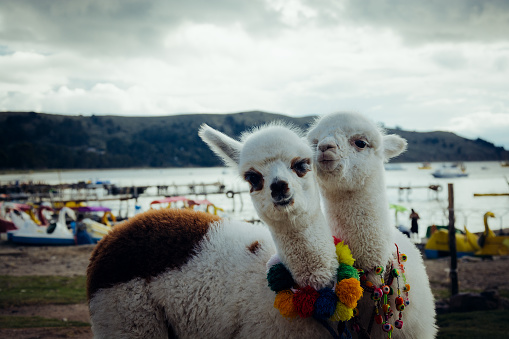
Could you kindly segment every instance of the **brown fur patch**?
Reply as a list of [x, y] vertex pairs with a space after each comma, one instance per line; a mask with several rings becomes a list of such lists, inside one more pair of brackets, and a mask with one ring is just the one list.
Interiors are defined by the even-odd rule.
[[256, 241], [247, 247], [250, 252], [254, 254], [257, 254], [258, 250], [261, 248], [261, 244], [257, 241]]
[[[263, 189], [264, 183], [263, 175], [258, 171], [253, 168], [250, 168], [244, 175], [244, 179], [251, 185], [250, 192], [251, 193], [255, 191], [259, 191]], [[260, 180], [255, 184], [257, 185], [253, 185], [253, 183], [248, 180], [248, 175], [250, 174], [254, 174], [259, 177]]]
[[197, 245], [203, 238], [208, 231], [211, 223], [221, 220], [221, 218], [206, 213], [182, 209], [162, 209], [149, 211], [136, 216], [117, 226], [98, 243], [91, 256], [87, 272], [87, 295], [89, 300], [98, 289], [111, 287], [116, 284], [126, 282], [134, 278], [140, 277], [148, 280], [169, 268], [173, 269], [181, 267], [195, 254]]

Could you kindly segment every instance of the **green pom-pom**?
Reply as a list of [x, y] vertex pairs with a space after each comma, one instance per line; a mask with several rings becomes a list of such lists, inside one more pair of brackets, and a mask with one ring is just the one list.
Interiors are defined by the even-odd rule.
[[272, 291], [277, 292], [293, 287], [294, 281], [291, 274], [281, 262], [277, 264], [272, 266], [269, 270], [267, 276], [268, 285]]
[[360, 279], [359, 274], [357, 269], [352, 266], [341, 263], [338, 268], [337, 271], [337, 280], [338, 282], [344, 279], [354, 278], [358, 280]]

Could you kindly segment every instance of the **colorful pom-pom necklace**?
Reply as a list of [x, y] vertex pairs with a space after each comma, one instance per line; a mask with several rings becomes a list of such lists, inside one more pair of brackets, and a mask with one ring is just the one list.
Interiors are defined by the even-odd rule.
[[336, 247], [336, 252], [339, 264], [337, 271], [337, 280], [333, 288], [325, 288], [317, 290], [310, 286], [297, 286], [287, 268], [280, 261], [277, 254], [272, 257], [267, 264], [268, 270], [267, 277], [268, 285], [276, 294], [274, 305], [284, 317], [293, 318], [299, 316], [303, 318], [313, 317], [321, 321], [329, 320], [334, 321], [346, 321], [350, 319], [358, 313], [356, 308], [358, 300], [362, 297], [363, 290], [360, 284], [360, 277], [357, 269], [352, 266], [355, 261], [352, 256], [349, 247], [340, 240], [334, 237], [334, 243]]
[[[374, 311], [374, 322], [382, 326], [382, 330], [387, 333], [387, 338], [391, 338], [394, 327], [400, 329], [403, 327], [402, 312], [409, 303], [408, 293], [410, 290], [410, 285], [406, 282], [404, 262], [407, 262], [407, 255], [398, 252], [400, 251], [396, 243], [396, 249], [395, 258], [398, 262], [391, 262], [386, 282], [384, 278], [385, 267], [381, 266], [375, 267], [372, 272], [376, 275], [380, 277], [380, 283], [378, 286], [366, 279], [369, 272], [360, 271], [360, 279], [362, 287], [367, 291], [371, 293], [371, 298], [374, 302], [375, 306]], [[394, 301], [395, 301], [396, 308], [399, 313], [398, 319], [394, 321], [394, 326], [390, 322], [391, 318], [395, 314], [390, 305], [390, 297], [395, 294], [391, 286], [396, 278], [397, 286], [397, 296]], [[353, 328], [357, 333], [361, 330], [358, 316], [353, 319]], [[400, 277], [403, 281], [403, 286], [400, 286]], [[372, 321], [367, 332], [370, 333]]]

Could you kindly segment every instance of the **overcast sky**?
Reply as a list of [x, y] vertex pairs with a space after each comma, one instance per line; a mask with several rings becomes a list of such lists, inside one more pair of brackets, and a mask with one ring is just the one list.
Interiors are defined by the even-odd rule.
[[420, 131], [447, 130], [469, 138], [479, 137], [509, 149], [509, 1], [430, 0], [424, 1], [394, 0], [248, 0], [185, 0], [121, 0], [67, 1], [45, 0], [2, 0], [0, 8], [0, 111], [31, 111], [65, 114], [165, 115], [188, 113], [228, 113], [252, 110], [260, 110], [294, 116], [322, 114], [335, 111], [359, 111], [387, 126]]

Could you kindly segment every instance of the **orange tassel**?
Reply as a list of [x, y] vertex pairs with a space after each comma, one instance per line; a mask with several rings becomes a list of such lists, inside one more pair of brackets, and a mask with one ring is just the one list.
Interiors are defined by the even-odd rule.
[[298, 314], [294, 307], [293, 300], [293, 294], [291, 290], [284, 290], [277, 293], [274, 303], [274, 307], [278, 309], [280, 313], [283, 317], [291, 318], [295, 318]]
[[341, 281], [336, 284], [335, 291], [341, 302], [350, 308], [356, 308], [358, 300], [362, 297], [363, 291], [362, 287], [360, 286], [360, 282], [354, 278], [348, 278], [350, 279], [345, 279]]

